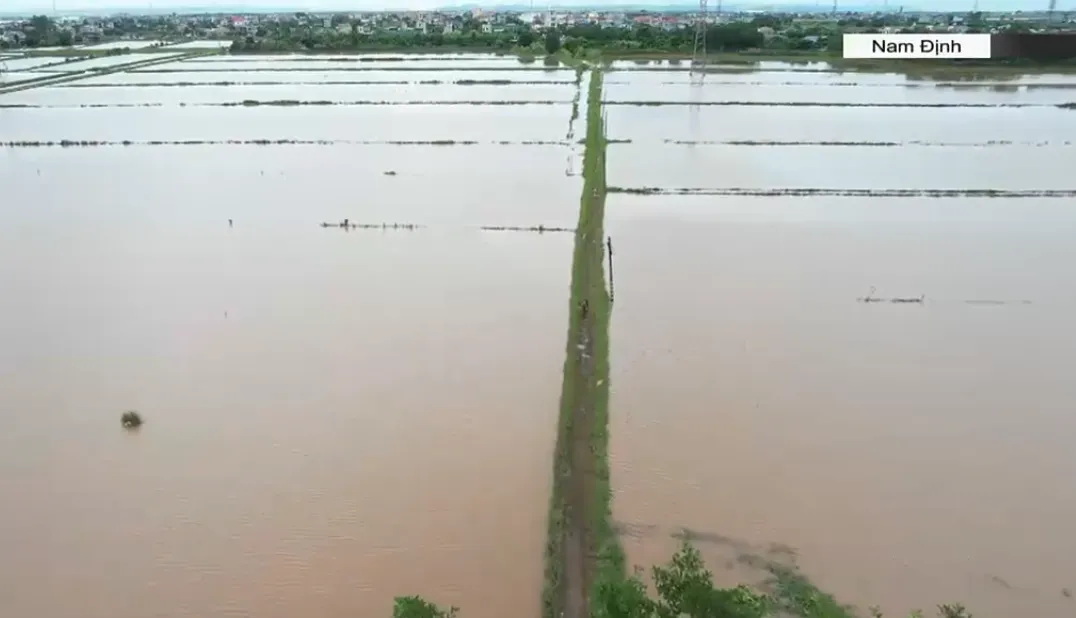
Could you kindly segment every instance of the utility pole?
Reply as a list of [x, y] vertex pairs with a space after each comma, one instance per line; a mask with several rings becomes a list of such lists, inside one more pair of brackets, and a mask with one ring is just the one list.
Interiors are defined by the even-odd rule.
[[701, 72], [702, 67], [706, 64], [706, 34], [708, 26], [707, 20], [708, 4], [708, 0], [699, 0], [699, 13], [696, 17], [695, 24], [695, 34], [693, 48], [693, 52], [690, 71], [693, 74], [697, 71]]

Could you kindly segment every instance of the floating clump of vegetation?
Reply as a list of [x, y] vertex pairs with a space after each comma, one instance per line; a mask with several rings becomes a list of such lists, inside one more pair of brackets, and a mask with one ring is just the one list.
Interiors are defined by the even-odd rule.
[[1071, 146], [1073, 141], [1053, 142], [1049, 141], [1027, 142], [1019, 142], [1007, 140], [991, 140], [983, 142], [936, 142], [917, 140], [904, 141], [900, 142], [894, 141], [783, 141], [761, 140], [678, 140], [666, 139], [663, 143], [678, 145], [716, 145], [739, 146], [774, 146], [779, 147], [790, 146], [887, 147], [919, 146], [926, 147], [993, 147], [1012, 146], [1035, 147], [1062, 146]]
[[604, 105], [649, 107], [664, 106], [738, 107], [817, 107], [840, 108], [1012, 108], [1038, 108], [1051, 107], [1072, 108], [1073, 103], [1058, 104], [1038, 103], [907, 103], [885, 102], [868, 103], [846, 102], [788, 101], [629, 101], [605, 101]]
[[876, 289], [872, 286], [866, 296], [857, 298], [857, 301], [865, 304], [878, 303], [905, 304], [925, 304], [925, 294], [915, 297], [880, 297], [875, 295]]
[[747, 188], [678, 188], [638, 187], [630, 188], [609, 186], [607, 192], [642, 195], [687, 195], [710, 196], [777, 197], [838, 197], [935, 198], [1065, 198], [1076, 197], [1076, 189], [1007, 190], [1003, 189], [834, 189], [812, 188], [759, 189]]
[[396, 176], [397, 172], [393, 170], [388, 170], [383, 173], [383, 174], [387, 176]]
[[126, 411], [121, 416], [121, 426], [126, 429], [132, 430], [141, 427], [143, 423], [143, 420], [139, 414], [135, 411]]
[[363, 223], [353, 222], [348, 219], [336, 223], [326, 222], [322, 222], [318, 225], [323, 228], [337, 228], [346, 230], [355, 229], [405, 230], [411, 231], [424, 228], [425, 226], [420, 224], [402, 223]]
[[481, 226], [480, 230], [489, 231], [500, 231], [541, 233], [554, 232], [575, 233], [577, 229], [573, 228], [550, 226], [539, 225], [537, 226], [520, 227], [518, 226]]
[[567, 142], [534, 140], [512, 141], [505, 140], [484, 142], [472, 140], [333, 140], [317, 139], [313, 140], [293, 139], [253, 139], [241, 140], [232, 139], [228, 140], [151, 140], [141, 141], [127, 140], [113, 141], [91, 140], [69, 140], [47, 141], [25, 140], [0, 142], [0, 146], [11, 148], [26, 147], [97, 147], [120, 146], [194, 146], [217, 145], [257, 145], [261, 146], [280, 145], [381, 145], [404, 146], [466, 146], [489, 145], [512, 146], [566, 146]]

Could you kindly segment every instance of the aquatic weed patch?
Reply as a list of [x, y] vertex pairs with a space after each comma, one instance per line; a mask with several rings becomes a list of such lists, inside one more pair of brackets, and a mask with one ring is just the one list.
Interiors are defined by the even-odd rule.
[[538, 233], [540, 234], [547, 233], [575, 233], [577, 229], [573, 228], [552, 226], [536, 225], [538, 226], [527, 226], [523, 227], [517, 226], [481, 226], [480, 229], [484, 231], [523, 232]]
[[384, 230], [382, 231], [395, 230], [412, 231], [425, 228], [426, 226], [421, 224], [405, 223], [396, 222], [388, 223], [384, 222], [380, 223], [367, 223], [353, 222], [348, 219], [338, 222], [321, 222], [318, 227], [327, 228], [338, 228], [346, 231], [354, 229], [373, 230]]

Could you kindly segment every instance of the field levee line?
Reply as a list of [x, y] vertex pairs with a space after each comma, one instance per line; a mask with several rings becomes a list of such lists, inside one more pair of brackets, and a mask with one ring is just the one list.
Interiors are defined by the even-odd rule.
[[609, 378], [609, 324], [612, 306], [605, 286], [603, 217], [606, 190], [605, 165], [606, 146], [602, 105], [602, 70], [592, 69], [588, 89], [582, 194], [573, 255], [569, 323], [554, 463], [542, 609], [543, 618], [584, 618], [591, 614], [592, 591], [608, 578], [624, 575], [622, 552], [611, 521], [611, 492], [607, 462]]

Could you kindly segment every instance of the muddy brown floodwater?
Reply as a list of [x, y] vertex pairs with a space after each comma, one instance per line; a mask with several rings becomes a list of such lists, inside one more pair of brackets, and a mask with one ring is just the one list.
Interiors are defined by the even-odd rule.
[[[512, 58], [427, 56], [392, 62], [327, 62], [295, 57], [199, 60], [119, 73], [4, 95], [0, 126], [3, 142], [106, 142], [131, 146], [10, 146], [0, 151], [0, 576], [0, 616], [43, 618], [389, 616], [393, 595], [414, 594], [462, 607], [468, 618], [537, 616], [572, 249], [572, 235], [481, 232], [480, 226], [574, 227], [579, 203], [579, 147], [568, 142], [574, 71], [519, 68]], [[1076, 555], [1071, 363], [1076, 217], [1070, 200], [777, 198], [610, 195], [605, 213], [616, 251], [611, 433], [616, 516], [639, 533], [624, 540], [632, 563], [665, 561], [682, 526], [691, 529], [722, 583], [758, 578], [734, 560], [777, 544], [794, 549], [803, 572], [842, 600], [896, 611], [956, 600], [987, 618], [1072, 616]], [[609, 147], [609, 184], [662, 188], [941, 188], [1070, 189], [1076, 111], [1058, 109], [1076, 90], [1071, 77], [1034, 76], [976, 88], [884, 75], [794, 71], [775, 63], [763, 71], [715, 73], [693, 88], [684, 73], [644, 70], [611, 72], [606, 93], [610, 137], [633, 141]], [[245, 100], [544, 101], [541, 105], [451, 105], [198, 107]], [[760, 106], [760, 102], [1035, 105], [1022, 108], [868, 108]], [[873, 285], [880, 296], [927, 296], [924, 306], [856, 303]], [[421, 225], [415, 230], [322, 229], [319, 221]], [[627, 106], [627, 102], [741, 102], [751, 106]], [[146, 420], [139, 432], [123, 432], [118, 416], [133, 408]], [[228, 145], [243, 140], [326, 141], [325, 145]], [[824, 146], [829, 142], [908, 142], [905, 146]], [[787, 142], [779, 147], [728, 144], [737, 140]], [[472, 145], [414, 145], [423, 141], [472, 141]]]
[[[630, 563], [645, 565], [666, 561], [680, 541], [670, 536], [686, 527], [694, 535], [721, 583], [758, 582], [764, 575], [739, 563], [742, 556], [761, 554], [794, 560], [819, 587], [862, 609], [879, 604], [890, 616], [955, 600], [985, 618], [1073, 616], [1076, 606], [1063, 592], [1076, 582], [1076, 457], [1075, 383], [1071, 378], [1076, 266], [1076, 212], [1071, 199], [896, 199], [609, 196], [605, 227], [614, 239], [616, 300], [612, 329], [612, 464], [616, 517], [629, 528], [624, 540]], [[1063, 164], [1075, 155], [1076, 117], [1055, 109], [971, 110], [959, 124], [946, 121], [961, 110], [788, 108], [618, 108], [609, 109], [610, 137], [635, 141], [609, 146], [609, 183], [620, 186], [886, 188], [1074, 188]], [[887, 141], [926, 140], [984, 144], [959, 147], [676, 146], [656, 151], [638, 146], [667, 138], [682, 140]], [[834, 87], [828, 97], [862, 102], [885, 92], [921, 97], [920, 89]], [[926, 297], [926, 304], [857, 303], [873, 286], [875, 296]], [[975, 97], [980, 103], [1034, 98], [983, 89]], [[1051, 140], [1049, 145], [1001, 147], [984, 145], [991, 140]], [[788, 101], [824, 86], [784, 86]], [[732, 85], [707, 84], [699, 96], [718, 98]], [[723, 78], [762, 82], [773, 75], [746, 74]], [[781, 80], [813, 81], [812, 75], [782, 73]]]
[[[478, 226], [574, 226], [579, 194], [576, 178], [565, 177], [566, 146], [167, 146], [0, 149], [0, 416], [0, 616], [58, 618], [390, 616], [393, 595], [418, 594], [481, 618], [538, 615], [553, 445], [564, 352], [565, 307], [572, 250], [572, 235], [482, 232]], [[537, 122], [524, 108], [429, 109], [417, 125], [393, 109], [354, 109], [352, 114], [201, 114], [174, 105], [161, 114], [129, 117], [121, 109], [33, 111], [0, 116], [0, 132], [35, 139], [153, 140], [261, 138], [390, 140], [564, 140], [571, 107], [545, 108]], [[414, 231], [321, 229], [319, 221], [425, 224]], [[19, 92], [22, 98], [61, 102], [78, 88]], [[121, 430], [120, 414], [138, 409], [146, 423], [136, 434]], [[102, 103], [139, 95], [111, 87]], [[575, 91], [559, 86], [566, 102]]]

